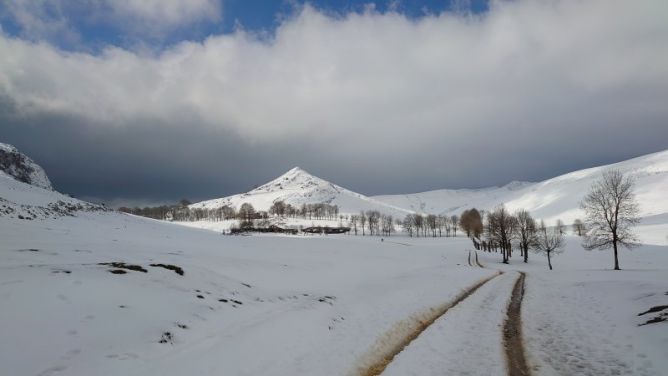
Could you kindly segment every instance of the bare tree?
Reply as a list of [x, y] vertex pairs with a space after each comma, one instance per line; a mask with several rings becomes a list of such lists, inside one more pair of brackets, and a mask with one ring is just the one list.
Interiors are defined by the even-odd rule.
[[525, 209], [521, 209], [514, 214], [517, 219], [517, 236], [525, 264], [528, 262], [528, 251], [536, 245], [537, 239], [537, 232], [538, 232], [535, 220], [532, 217]]
[[579, 219], [575, 219], [573, 223], [573, 229], [574, 233], [578, 235], [578, 236], [582, 236], [585, 231], [585, 227], [583, 222]]
[[432, 214], [428, 214], [425, 219], [426, 225], [431, 232], [433, 237], [436, 237], [437, 226], [438, 224], [437, 220], [437, 216]]
[[367, 216], [367, 220], [369, 231], [371, 236], [375, 235], [374, 234], [378, 236], [380, 231], [380, 216], [381, 216], [380, 212], [376, 211], [368, 211], [366, 212]]
[[381, 228], [383, 235], [387, 236], [391, 236], [391, 233], [394, 232], [394, 224], [393, 217], [390, 215], [381, 215]]
[[[419, 238], [420, 232], [424, 230], [425, 229], [424, 222], [424, 217], [421, 215], [417, 213], [413, 215], [413, 224], [415, 228], [416, 234]], [[424, 234], [426, 237], [426, 232]]]
[[243, 203], [240, 208], [238, 214], [240, 222], [240, 227], [242, 228], [253, 227], [253, 220], [256, 214], [254, 207], [249, 203]]
[[563, 235], [565, 231], [565, 226], [562, 220], [560, 219], [559, 218], [556, 222], [556, 226], [555, 226], [557, 231], [559, 231], [559, 233]]
[[639, 222], [638, 213], [638, 208], [633, 191], [635, 181], [631, 176], [625, 175], [620, 170], [609, 170], [604, 172], [601, 178], [593, 184], [590, 191], [585, 197], [580, 205], [586, 214], [585, 224], [589, 230], [585, 237], [583, 244], [586, 250], [599, 249], [608, 249], [612, 247], [614, 251], [614, 270], [620, 270], [618, 259], [618, 246], [629, 248], [637, 246], [637, 240], [631, 228]]
[[415, 227], [414, 224], [414, 216], [410, 214], [407, 214], [402, 222], [402, 226], [403, 230], [404, 231], [409, 234], [410, 237], [412, 237], [414, 232]]
[[351, 215], [350, 220], [351, 225], [354, 231], [354, 234], [357, 235], [358, 233], [358, 229], [357, 224], [359, 219], [358, 215]]
[[361, 211], [359, 216], [359, 220], [360, 226], [362, 230], [362, 234], [364, 237], [365, 233], [365, 226], [367, 219], [365, 213], [362, 211]]
[[487, 215], [488, 223], [489, 238], [499, 244], [502, 252], [503, 262], [507, 264], [511, 255], [511, 240], [513, 237], [514, 232], [517, 228], [517, 219], [512, 216], [503, 205], [496, 208]]
[[447, 217], [446, 217], [442, 215], [438, 215], [437, 218], [437, 225], [438, 229], [439, 237], [442, 237], [442, 233], [444, 228], [445, 228], [447, 220], [448, 220]]
[[539, 231], [536, 242], [534, 248], [536, 252], [546, 254], [548, 261], [549, 270], [553, 270], [551, 262], [551, 257], [562, 252], [563, 252], [564, 243], [564, 239], [563, 234], [559, 232], [559, 230], [555, 228], [555, 229], [548, 231]]
[[459, 223], [459, 217], [456, 215], [452, 215], [450, 218], [451, 223], [453, 231], [453, 236], [456, 237], [457, 228]]
[[279, 200], [280, 201], [275, 201], [272, 205], [269, 210], [269, 212], [278, 216], [284, 216], [286, 209], [286, 205], [283, 201]]

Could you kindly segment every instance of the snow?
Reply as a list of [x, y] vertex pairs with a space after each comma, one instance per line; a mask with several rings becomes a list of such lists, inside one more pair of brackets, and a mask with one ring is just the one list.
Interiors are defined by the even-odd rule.
[[446, 214], [459, 214], [464, 210], [473, 207], [485, 210], [492, 210], [495, 206], [503, 204], [510, 210], [526, 209], [536, 218], [545, 220], [548, 225], [554, 225], [559, 218], [569, 225], [577, 218], [584, 219], [584, 214], [579, 208], [579, 203], [588, 192], [593, 182], [600, 178], [601, 173], [607, 169], [614, 168], [633, 175], [636, 179], [635, 195], [641, 209], [639, 214], [643, 221], [638, 229], [641, 241], [650, 244], [668, 245], [668, 220], [658, 225], [646, 220], [654, 217], [668, 214], [668, 150], [651, 154], [614, 164], [576, 171], [541, 182], [533, 183], [513, 182], [506, 186], [497, 188], [450, 190], [440, 190], [421, 193], [403, 195], [373, 196], [375, 200], [399, 207], [425, 213]]
[[249, 192], [201, 202], [190, 205], [191, 208], [200, 208], [215, 209], [226, 205], [238, 209], [244, 203], [250, 203], [257, 211], [268, 211], [274, 202], [281, 201], [299, 208], [304, 203], [308, 204], [323, 203], [339, 206], [339, 212], [343, 214], [355, 214], [361, 211], [377, 210], [383, 213], [402, 217], [412, 211], [379, 202], [373, 199], [351, 191], [312, 175], [297, 166], [279, 177]]
[[484, 285], [469, 298], [452, 308], [432, 325], [392, 362], [382, 375], [461, 375], [466, 374], [497, 375], [506, 374], [503, 347], [499, 345], [503, 339], [503, 325], [505, 318], [505, 309], [508, 304], [515, 281], [518, 277], [518, 273], [510, 272], [499, 276]]
[[106, 210], [103, 207], [75, 199], [52, 190], [29, 184], [24, 183], [16, 180], [11, 176], [0, 172], [0, 216], [7, 218], [25, 218], [29, 220], [41, 219], [49, 217], [53, 218], [65, 215], [72, 215], [77, 211], [97, 211]]
[[528, 266], [520, 262], [519, 257], [508, 266], [499, 263], [499, 254], [481, 253], [481, 262], [488, 266], [505, 270], [522, 270], [527, 272], [525, 296], [522, 306], [523, 334], [529, 362], [534, 368], [534, 373], [541, 375], [660, 375], [668, 364], [668, 325], [662, 323], [638, 326], [654, 316], [638, 314], [654, 306], [668, 304], [668, 247], [646, 245], [631, 251], [621, 249], [620, 256], [621, 271], [612, 271], [613, 261], [612, 251], [586, 251], [582, 248], [578, 237], [569, 236], [565, 252], [552, 260], [555, 270], [547, 272], [544, 257], [531, 253]]
[[[545, 258], [533, 253], [525, 265], [516, 252], [508, 265], [500, 264], [500, 254], [478, 252], [483, 268], [469, 266], [466, 259], [472, 242], [464, 238], [427, 238], [389, 237], [280, 235], [226, 236], [219, 233], [229, 222], [191, 223], [194, 228], [111, 212], [55, 192], [18, 181], [6, 174], [0, 174], [0, 358], [3, 375], [355, 375], [384, 356], [435, 310], [448, 305], [470, 287], [503, 271], [439, 318], [396, 356], [384, 373], [401, 375], [458, 374], [485, 375], [506, 373], [500, 332], [517, 270], [526, 272], [526, 291], [522, 307], [522, 327], [527, 357], [534, 375], [610, 374], [661, 375], [668, 365], [668, 322], [641, 325], [658, 314], [637, 315], [655, 306], [668, 304], [668, 247], [646, 244], [632, 251], [620, 251], [621, 272], [611, 270], [613, 262], [611, 251], [583, 251], [579, 238], [569, 235], [565, 252], [552, 259], [555, 270], [548, 272]], [[620, 164], [638, 175], [638, 197], [643, 205], [643, 223], [638, 229], [644, 240], [665, 238], [668, 217], [663, 199], [668, 154], [659, 153]], [[247, 196], [267, 204], [277, 197], [277, 182], [297, 201], [321, 194], [352, 206], [377, 203], [308, 176], [301, 170], [292, 170], [290, 175]], [[585, 170], [525, 187], [520, 183], [493, 192], [513, 191], [520, 202], [526, 190], [546, 193], [542, 202], [536, 200], [533, 211], [547, 213], [570, 210], [571, 201], [558, 188], [574, 195], [600, 173], [600, 169]], [[144, 268], [147, 272], [121, 269], [110, 262], [122, 262]], [[182, 267], [183, 275], [151, 264]]]
[[53, 190], [51, 182], [43, 169], [31, 159], [17, 150], [14, 146], [0, 142], [0, 157], [4, 154], [12, 157], [13, 161], [8, 165], [4, 167], [5, 170], [0, 169], [0, 174], [13, 177], [18, 178], [22, 175], [21, 172], [26, 172], [24, 178], [26, 178], [28, 183], [34, 186], [49, 190]]
[[[409, 246], [375, 238], [347, 236], [280, 237], [266, 236], [228, 236], [115, 213], [82, 213], [76, 217], [28, 221], [0, 218], [0, 298], [2, 302], [0, 313], [0, 363], [8, 374], [19, 375], [61, 370], [63, 374], [157, 374], [166, 375], [189, 374], [275, 375], [296, 374], [345, 374], [362, 363], [379, 336], [391, 330], [396, 322], [452, 299], [460, 290], [493, 272], [461, 265], [460, 252], [449, 253], [438, 239], [402, 240]], [[130, 271], [120, 275], [110, 273], [102, 263], [120, 261], [144, 266], [148, 273]], [[182, 277], [169, 270], [149, 267], [150, 263], [174, 264], [186, 271]], [[172, 332], [175, 343], [158, 343], [163, 332]], [[217, 299], [236, 299], [244, 304], [223, 303]], [[180, 329], [177, 324], [186, 324], [188, 329]]]
[[[453, 300], [464, 289], [502, 269], [507, 273], [485, 285], [434, 323], [387, 368], [387, 374], [436, 374], [439, 369], [455, 374], [468, 369], [469, 374], [497, 374], [503, 365], [498, 333], [516, 270], [527, 271], [527, 291], [523, 307], [524, 334], [530, 362], [538, 375], [583, 374], [581, 367], [593, 374], [620, 374], [658, 375], [665, 365], [668, 327], [662, 323], [637, 327], [648, 318], [636, 314], [665, 302], [668, 283], [668, 247], [648, 246], [620, 254], [621, 272], [611, 271], [611, 252], [583, 251], [576, 238], [570, 238], [566, 252], [553, 259], [555, 270], [548, 273], [545, 259], [532, 254], [526, 267], [516, 255], [509, 266], [502, 265], [498, 254], [479, 253], [485, 270], [466, 265], [468, 239], [390, 237], [381, 242], [378, 237], [344, 236], [229, 236], [116, 213], [81, 213], [76, 216], [25, 221], [0, 217], [0, 333], [0, 363], [7, 374], [46, 374], [59, 369], [63, 375], [95, 374], [164, 375], [193, 374], [268, 375], [354, 374], [409, 329], [405, 320]], [[103, 262], [122, 261], [146, 267], [148, 273], [111, 274]], [[182, 266], [184, 275], [160, 268], [150, 267], [151, 262]], [[166, 330], [173, 334], [173, 343], [158, 343]]]

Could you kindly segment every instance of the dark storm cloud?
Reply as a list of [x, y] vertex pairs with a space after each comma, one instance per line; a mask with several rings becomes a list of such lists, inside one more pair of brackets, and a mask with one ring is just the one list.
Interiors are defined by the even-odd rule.
[[79, 118], [47, 114], [25, 117], [15, 116], [6, 108], [0, 113], [1, 139], [16, 146], [44, 167], [57, 189], [80, 197], [87, 197], [112, 202], [116, 199], [131, 202], [172, 202], [180, 198], [199, 199], [215, 197], [222, 194], [249, 190], [288, 166], [295, 149], [307, 154], [308, 148], [287, 144], [252, 145], [235, 135], [223, 130], [206, 128], [196, 124], [185, 126], [144, 121], [140, 124], [119, 128], [93, 127]]
[[283, 22], [270, 41], [242, 31], [210, 37], [201, 43], [183, 42], [155, 56], [112, 47], [97, 55], [64, 52], [48, 44], [27, 42], [0, 35], [0, 91], [6, 100], [0, 118], [0, 140], [15, 144], [44, 165], [59, 189], [81, 196], [153, 200], [214, 197], [245, 191], [297, 165], [328, 180], [368, 195], [503, 184], [513, 180], [540, 180], [566, 172], [668, 148], [668, 28], [666, 2], [649, 0], [636, 2], [591, 0], [542, 2], [494, 2], [488, 13], [481, 17], [448, 13], [411, 20], [397, 13], [358, 13], [331, 17], [308, 7]]

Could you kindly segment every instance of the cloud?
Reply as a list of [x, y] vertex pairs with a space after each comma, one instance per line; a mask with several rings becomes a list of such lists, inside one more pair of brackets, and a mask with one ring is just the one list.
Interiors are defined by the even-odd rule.
[[37, 40], [41, 39], [51, 41], [60, 40], [65, 44], [74, 44], [79, 43], [80, 37], [78, 33], [70, 24], [63, 8], [63, 3], [60, 1], [54, 1], [50, 2], [44, 1], [19, 0], [7, 1], [0, 4], [0, 21], [12, 20], [20, 29], [23, 37], [33, 40]]
[[112, 1], [108, 1], [108, 6], [120, 15], [135, 17], [148, 21], [162, 23], [170, 25], [180, 25], [202, 19], [218, 19], [221, 8], [219, 2], [215, 0], [116, 0]]
[[94, 24], [105, 25], [114, 28], [126, 36], [142, 37], [141, 40], [161, 37], [173, 30], [202, 22], [220, 20], [222, 8], [220, 0], [55, 0], [10, 0], [0, 4], [0, 20], [10, 21], [16, 24], [22, 37], [35, 41], [42, 40], [67, 46], [81, 46], [81, 38], [78, 27]]
[[[668, 92], [668, 3], [661, 0], [597, 0], [577, 1], [537, 1], [492, 2], [488, 12], [479, 16], [463, 13], [444, 13], [411, 19], [392, 11], [380, 13], [370, 9], [360, 13], [326, 14], [308, 5], [284, 20], [271, 37], [244, 32], [212, 36], [201, 42], [181, 42], [159, 53], [145, 54], [111, 46], [98, 54], [64, 52], [50, 44], [0, 36], [0, 91], [23, 119], [57, 113], [77, 119], [84, 127], [133, 133], [135, 128], [150, 123], [154, 129], [191, 129], [199, 134], [222, 132], [253, 152], [261, 148], [305, 145], [318, 156], [292, 150], [288, 161], [315, 161], [333, 179], [369, 193], [454, 186], [495, 184], [515, 179], [544, 178], [570, 169], [667, 148]], [[117, 3], [143, 15], [129, 1]], [[165, 12], [182, 13], [176, 4]], [[194, 2], [204, 9], [209, 2]], [[379, 176], [369, 178], [370, 169]]]

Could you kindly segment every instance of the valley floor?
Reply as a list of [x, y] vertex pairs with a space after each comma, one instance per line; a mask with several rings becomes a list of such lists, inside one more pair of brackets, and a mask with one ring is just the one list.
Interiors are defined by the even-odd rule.
[[[621, 254], [622, 272], [611, 271], [612, 257], [608, 252], [583, 252], [576, 238], [570, 238], [566, 252], [552, 260], [556, 270], [549, 272], [544, 259], [532, 254], [527, 266], [516, 255], [508, 266], [499, 263], [500, 255], [478, 252], [483, 269], [466, 262], [471, 243], [465, 239], [391, 237], [386, 239], [356, 236], [225, 236], [214, 232], [112, 213], [83, 213], [80, 217], [27, 221], [0, 219], [0, 362], [4, 375], [360, 375], [380, 360], [438, 310], [447, 310], [389, 362], [384, 375], [466, 374], [479, 375], [506, 374], [502, 329], [517, 270], [526, 272], [526, 288], [521, 312], [523, 336], [528, 364], [534, 375], [609, 374], [659, 375], [668, 365], [668, 322], [640, 325], [662, 313], [638, 314], [656, 306], [668, 304], [668, 247], [646, 246]], [[503, 271], [452, 308], [448, 305], [473, 286], [499, 273]]]

